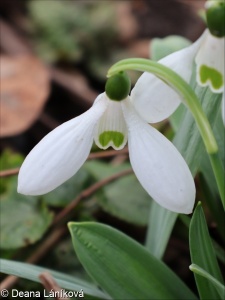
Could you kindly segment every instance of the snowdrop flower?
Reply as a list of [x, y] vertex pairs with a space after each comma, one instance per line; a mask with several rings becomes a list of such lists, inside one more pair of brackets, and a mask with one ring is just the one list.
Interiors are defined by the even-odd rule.
[[[27, 156], [19, 172], [18, 185], [18, 192], [30, 195], [37, 195], [44, 194], [56, 188], [75, 174], [84, 163], [88, 156], [94, 139], [99, 148], [105, 149], [111, 146], [116, 150], [120, 150], [128, 143], [130, 160], [133, 170], [144, 189], [162, 206], [172, 211], [180, 213], [192, 213], [195, 198], [195, 185], [191, 174], [184, 160], [173, 144], [154, 128], [145, 121], [145, 107], [151, 107], [151, 113], [149, 117], [149, 122], [157, 122], [171, 115], [171, 109], [164, 99], [167, 95], [163, 96], [163, 107], [159, 98], [151, 102], [151, 97], [157, 96], [157, 90], [155, 94], [150, 81], [147, 89], [141, 88], [141, 80], [130, 98], [130, 82], [126, 73], [121, 72], [107, 79], [106, 92], [99, 95], [92, 106], [88, 111], [56, 128], [40, 141]], [[140, 99], [143, 107], [140, 112], [136, 112], [135, 105]], [[149, 94], [149, 89], [153, 91], [153, 95]], [[150, 104], [148, 102], [150, 97]]]
[[[207, 21], [209, 29], [206, 29], [200, 38], [194, 43], [188, 47], [170, 54], [159, 61], [162, 64], [168, 67], [180, 75], [185, 80], [189, 83], [190, 81], [194, 64], [196, 64], [196, 80], [198, 84], [203, 87], [209, 87], [213, 93], [223, 93], [222, 98], [222, 114], [224, 117], [224, 71], [225, 29], [224, 23], [225, 21], [225, 3], [220, 1], [217, 2], [214, 0], [207, 2]], [[148, 73], [144, 73], [136, 84], [131, 95], [133, 99], [139, 98], [139, 100], [133, 103], [135, 108], [143, 117], [148, 122], [155, 121], [154, 116], [155, 112], [151, 108], [158, 105], [156, 101], [160, 100], [160, 111], [161, 119], [165, 118], [164, 113], [173, 113], [180, 104], [180, 96], [166, 84], [163, 85], [160, 79], [156, 78], [153, 74]], [[148, 89], [149, 93], [142, 94], [142, 91]], [[159, 120], [159, 115], [156, 115], [157, 120]], [[151, 81], [151, 87], [148, 86]]]

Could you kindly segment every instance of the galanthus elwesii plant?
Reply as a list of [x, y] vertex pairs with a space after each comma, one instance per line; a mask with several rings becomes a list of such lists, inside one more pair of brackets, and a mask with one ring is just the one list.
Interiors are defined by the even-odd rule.
[[[183, 158], [170, 141], [154, 128], [147, 123], [141, 111], [137, 112], [134, 104], [138, 102], [142, 103], [142, 112], [145, 112], [145, 107], [150, 107], [148, 100], [151, 96], [151, 79], [148, 88], [143, 89], [140, 84], [135, 89], [138, 95], [129, 96], [130, 88], [130, 80], [125, 72], [119, 72], [106, 81], [106, 92], [99, 95], [90, 109], [81, 115], [63, 124], [51, 132], [29, 153], [20, 170], [18, 181], [18, 192], [30, 195], [38, 195], [46, 193], [56, 188], [76, 173], [86, 160], [92, 147], [93, 141], [103, 150], [111, 146], [116, 150], [122, 149], [128, 142], [130, 161], [137, 178], [150, 196], [162, 206], [172, 211], [188, 214], [192, 212], [195, 199], [195, 185], [191, 174]], [[151, 117], [148, 121], [154, 123], [166, 118], [171, 114], [171, 106], [162, 104], [158, 95], [153, 93], [154, 101], [151, 102]], [[139, 83], [146, 80], [144, 76], [139, 79]]]
[[[18, 192], [27, 195], [42, 195], [55, 189], [68, 180], [66, 184], [48, 195], [35, 198], [15, 194], [15, 180], [5, 181], [2, 187], [1, 226], [2, 231], [0, 242], [3, 253], [8, 259], [0, 259], [0, 273], [16, 276], [44, 283], [52, 282], [51, 287], [46, 284], [46, 289], [53, 291], [66, 291], [61, 296], [100, 299], [164, 299], [179, 300], [215, 299], [224, 300], [225, 288], [220, 266], [224, 261], [223, 257], [225, 194], [224, 149], [224, 127], [221, 119], [220, 100], [224, 98], [224, 36], [225, 2], [220, 0], [206, 2], [206, 11], [207, 29], [195, 43], [162, 59], [158, 62], [149, 59], [137, 58], [124, 59], [113, 64], [108, 70], [105, 91], [98, 96], [89, 110], [57, 127], [41, 140], [27, 156], [20, 169], [18, 180]], [[122, 179], [123, 174], [131, 174], [127, 162], [116, 167], [110, 163], [96, 162], [87, 163], [84, 168], [73, 179], [69, 180], [82, 167], [89, 155], [94, 142], [103, 151], [110, 147], [118, 151], [128, 144], [129, 156], [134, 175]], [[91, 197], [99, 188], [101, 193], [95, 195], [94, 204], [98, 204], [108, 213], [123, 221], [132, 223], [131, 234], [137, 226], [146, 226], [145, 242], [141, 244], [134, 233], [135, 239], [106, 224], [101, 224], [101, 220], [108, 222], [98, 211], [92, 201], [80, 206], [75, 216], [72, 211], [81, 199]], [[53, 254], [57, 258], [50, 264], [54, 270], [57, 265], [62, 270], [67, 270], [67, 274], [56, 271], [24, 262], [11, 260], [11, 251], [20, 260], [32, 261], [27, 257], [32, 249], [36, 252], [52, 244], [58, 242], [57, 248], [47, 253], [46, 259]], [[173, 257], [174, 262], [168, 266], [163, 259], [165, 250], [175, 245], [170, 237], [174, 227], [181, 226], [179, 233], [188, 251], [177, 247], [176, 252], [180, 259]], [[169, 117], [183, 103], [171, 119], [173, 123], [171, 127], [166, 120], [166, 127], [173, 131], [173, 144], [152, 125]], [[65, 222], [69, 221], [68, 226], [76, 256], [75, 264], [68, 268], [71, 263], [71, 255], [62, 255], [62, 249], [71, 252], [70, 244], [65, 232]], [[179, 215], [179, 222], [175, 222], [179, 213], [191, 214], [195, 201], [195, 186], [193, 178], [196, 174], [198, 181], [197, 200], [201, 200], [196, 206], [192, 216]], [[126, 72], [131, 70], [142, 72], [132, 90], [130, 80]], [[185, 274], [177, 273], [176, 263], [186, 261], [187, 255], [192, 265], [184, 267]], [[195, 292], [183, 281], [183, 277], [196, 283]], [[78, 259], [88, 276], [88, 281], [79, 276], [86, 277], [76, 259]], [[27, 255], [18, 249], [26, 245], [29, 247]], [[213, 240], [208, 227], [213, 222]], [[7, 159], [12, 155], [3, 157], [2, 162], [8, 164]], [[134, 174], [146, 191], [141, 190]], [[15, 174], [10, 169], [1, 174]], [[0, 294], [9, 295], [5, 287]], [[4, 279], [2, 286], [6, 287], [8, 279]], [[173, 40], [171, 49], [178, 45]], [[53, 220], [52, 207], [56, 214]], [[16, 214], [12, 209], [16, 204]], [[190, 269], [195, 277], [191, 278]], [[207, 209], [207, 218], [203, 212]], [[29, 245], [39, 240], [37, 244]], [[115, 179], [119, 180], [111, 183]]]

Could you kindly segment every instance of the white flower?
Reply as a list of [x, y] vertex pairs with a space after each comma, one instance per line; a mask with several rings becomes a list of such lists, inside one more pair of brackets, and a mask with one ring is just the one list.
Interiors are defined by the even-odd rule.
[[[196, 62], [197, 73], [196, 82], [203, 87], [209, 87], [213, 93], [224, 93], [224, 48], [225, 38], [223, 37], [219, 38], [212, 35], [207, 28], [200, 38], [194, 43], [188, 47], [173, 53], [160, 60], [159, 63], [160, 63], [170, 68], [181, 76], [185, 80], [189, 83], [194, 65]], [[167, 116], [168, 112], [173, 113], [179, 105], [181, 100], [180, 96], [166, 84], [162, 84], [161, 80], [149, 73], [144, 73], [137, 82], [131, 94], [133, 100], [137, 98], [139, 99], [133, 103], [135, 108], [143, 117], [147, 122], [163, 120]], [[155, 111], [151, 108], [159, 106], [157, 105], [160, 98], [160, 113], [161, 119], [156, 113], [156, 120], [154, 119]], [[142, 93], [142, 91], [146, 91], [147, 89], [149, 93]], [[222, 112], [224, 115], [224, 106], [222, 106]], [[151, 87], [149, 85], [151, 81]]]
[[[133, 105], [140, 100], [133, 95], [131, 97], [127, 96], [124, 100], [118, 101], [110, 100], [106, 93], [103, 93], [98, 96], [93, 105], [88, 111], [58, 127], [41, 140], [39, 144], [28, 154], [19, 172], [18, 185], [18, 192], [30, 195], [38, 195], [46, 193], [56, 188], [76, 173], [86, 160], [92, 147], [93, 139], [100, 148], [105, 149], [111, 146], [117, 150], [122, 149], [128, 141], [130, 160], [131, 164], [136, 175], [141, 184], [144, 188], [152, 197], [156, 201], [162, 206], [172, 211], [180, 213], [191, 213], [192, 211], [195, 199], [195, 185], [191, 174], [184, 160], [173, 144], [160, 133], [145, 121], [142, 114], [138, 114]], [[171, 107], [165, 103], [167, 95], [164, 95], [162, 108], [160, 101], [151, 102], [151, 94], [147, 95], [150, 90], [141, 88], [141, 92], [136, 87], [135, 92], [142, 95], [145, 101], [141, 98], [143, 107], [142, 112], [145, 106], [152, 107], [149, 122], [157, 122], [167, 117], [171, 114]], [[157, 90], [152, 96], [158, 97]], [[150, 105], [148, 102], [150, 97]]]

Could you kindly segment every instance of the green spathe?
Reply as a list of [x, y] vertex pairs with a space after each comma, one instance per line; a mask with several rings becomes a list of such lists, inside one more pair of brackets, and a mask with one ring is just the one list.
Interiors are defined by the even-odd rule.
[[129, 94], [131, 86], [130, 78], [128, 76], [126, 72], [122, 71], [114, 75], [108, 79], [107, 80], [105, 87], [105, 90], [108, 97], [112, 100], [116, 101], [120, 101], [126, 98]]
[[115, 131], [104, 131], [104, 132], [100, 134], [99, 139], [100, 144], [104, 147], [107, 146], [112, 140], [112, 142], [116, 147], [120, 147], [122, 144], [124, 140], [124, 136], [121, 132]]
[[204, 84], [208, 81], [210, 81], [212, 85], [212, 87], [216, 90], [220, 89], [222, 87], [223, 83], [223, 78], [222, 74], [215, 69], [207, 66], [206, 65], [202, 65], [200, 68], [200, 78], [202, 83]]
[[217, 37], [224, 37], [225, 35], [225, 2], [223, 1], [215, 1], [215, 4], [211, 5], [207, 10], [206, 12], [207, 24], [211, 34]]

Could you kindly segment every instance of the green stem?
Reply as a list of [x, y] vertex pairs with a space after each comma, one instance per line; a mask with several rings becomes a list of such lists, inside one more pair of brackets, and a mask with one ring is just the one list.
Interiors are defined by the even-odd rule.
[[217, 183], [220, 194], [224, 206], [225, 208], [224, 193], [224, 186], [223, 182], [224, 176], [224, 172], [220, 160], [218, 156], [218, 147], [215, 138], [208, 120], [195, 93], [186, 81], [185, 81], [176, 73], [172, 70], [165, 66], [157, 62], [146, 59], [136, 58], [122, 60], [112, 66], [109, 70], [107, 76], [109, 77], [119, 72], [126, 70], [135, 70], [152, 73], [176, 91], [181, 97], [181, 98], [191, 112], [196, 122], [206, 148], [206, 150], [209, 155], [211, 163]]
[[217, 184], [221, 198], [221, 200], [225, 211], [225, 192], [224, 175], [224, 169], [221, 161], [219, 157], [218, 153], [213, 153], [215, 154], [209, 154], [210, 161], [211, 163]]
[[133, 70], [144, 71], [152, 73], [158, 77], [163, 81], [173, 88], [181, 97], [185, 103], [192, 113], [198, 126], [204, 142], [208, 153], [211, 154], [218, 152], [218, 147], [209, 123], [204, 113], [196, 95], [189, 85], [176, 73], [167, 67], [157, 62], [145, 59], [140, 59], [125, 59], [115, 64], [109, 69], [108, 73], [108, 77], [114, 75], [119, 72], [126, 70]]

